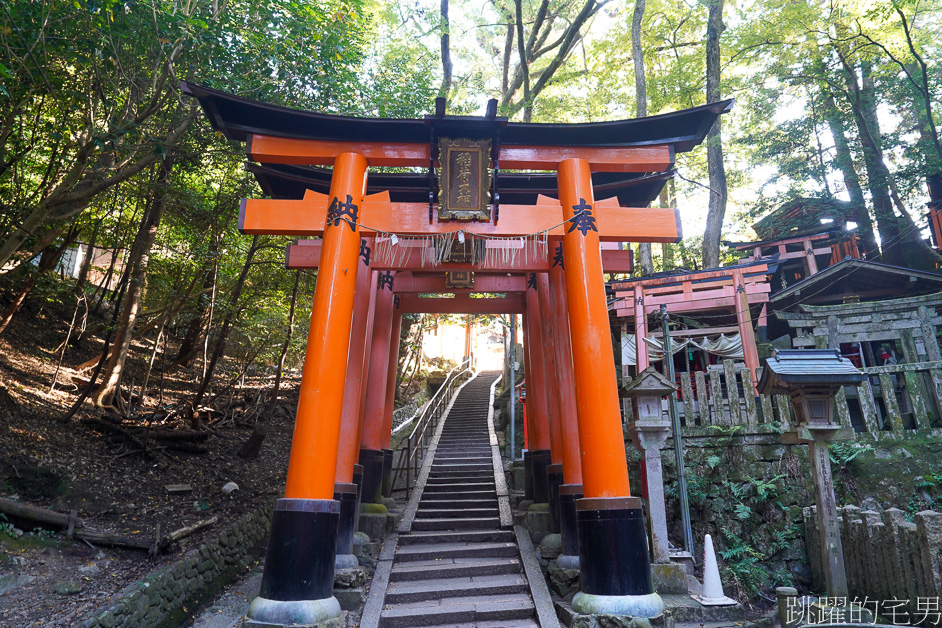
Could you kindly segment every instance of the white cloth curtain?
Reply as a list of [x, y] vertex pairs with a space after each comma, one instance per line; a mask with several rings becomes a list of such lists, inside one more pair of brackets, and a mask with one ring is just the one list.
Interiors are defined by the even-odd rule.
[[[727, 335], [723, 334], [715, 336], [697, 338], [672, 338], [671, 347], [672, 353], [676, 354], [691, 346], [708, 352], [726, 359], [744, 359], [741, 337], [738, 332]], [[622, 348], [622, 366], [636, 366], [636, 334], [622, 334], [621, 342]], [[664, 355], [662, 340], [647, 336], [644, 340], [648, 347], [649, 361], [654, 362], [662, 360]]]

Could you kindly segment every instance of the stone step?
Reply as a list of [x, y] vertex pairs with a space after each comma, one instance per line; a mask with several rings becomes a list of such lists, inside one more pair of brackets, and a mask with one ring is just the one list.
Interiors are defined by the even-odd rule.
[[479, 508], [483, 507], [490, 508], [497, 508], [496, 492], [493, 497], [489, 499], [461, 499], [463, 500], [445, 499], [441, 500], [424, 498], [419, 501], [419, 508], [431, 508], [431, 509], [452, 507], [459, 504], [463, 507], [474, 508]]
[[431, 472], [437, 472], [446, 471], [450, 472], [479, 471], [489, 472], [493, 473], [493, 463], [477, 462], [462, 463], [454, 462], [439, 462], [435, 461], [431, 466]]
[[433, 518], [437, 519], [448, 518], [469, 518], [496, 517], [500, 514], [498, 508], [462, 508], [435, 509], [425, 509], [419, 508], [416, 512], [416, 519], [426, 519]]
[[492, 460], [491, 451], [471, 452], [466, 450], [455, 452], [437, 452], [433, 462], [436, 464], [440, 462], [449, 464], [454, 463], [458, 464], [465, 463], [481, 463]]
[[426, 580], [430, 579], [522, 573], [522, 566], [517, 558], [447, 558], [439, 560], [424, 560], [393, 564], [390, 576], [390, 582], [405, 581]]
[[442, 530], [490, 529], [498, 529], [500, 526], [500, 519], [496, 518], [465, 518], [431, 519], [417, 519], [413, 520], [412, 529], [421, 531]]
[[484, 491], [489, 489], [493, 492], [495, 484], [493, 480], [489, 482], [472, 482], [427, 484], [423, 491], [430, 493], [443, 492], [451, 492], [455, 493], [466, 492], [477, 492]]
[[427, 480], [427, 486], [451, 485], [472, 483], [490, 486], [491, 487], [495, 486], [492, 472], [490, 476], [484, 475], [472, 475], [468, 476], [455, 474], [438, 476], [432, 477], [431, 475]]
[[426, 601], [434, 599], [459, 597], [501, 595], [528, 591], [527, 579], [521, 574], [506, 574], [508, 575], [479, 576], [392, 583], [387, 590], [385, 601], [388, 604], [397, 604]]
[[504, 621], [500, 620], [488, 621], [482, 621], [470, 623], [437, 624], [426, 628], [540, 628], [539, 624], [532, 619], [515, 619]]
[[399, 547], [396, 553], [396, 562], [452, 558], [516, 557], [519, 552], [514, 542], [468, 542], [446, 543], [431, 543], [411, 545]]
[[496, 489], [492, 487], [490, 490], [485, 489], [483, 490], [444, 490], [440, 491], [436, 490], [430, 492], [426, 490], [422, 499], [447, 500], [459, 500], [496, 499]]
[[448, 624], [500, 620], [504, 621], [534, 618], [535, 610], [532, 602], [527, 594], [518, 593], [493, 596], [474, 596], [463, 598], [448, 598], [444, 600], [435, 600], [428, 603], [401, 604], [385, 610], [381, 614], [380, 624], [381, 628], [404, 628], [414, 626], [430, 626], [443, 623]]
[[516, 539], [512, 530], [467, 530], [461, 531], [415, 532], [407, 534], [401, 534], [398, 538], [398, 545], [401, 546], [428, 543], [482, 542], [512, 542]]

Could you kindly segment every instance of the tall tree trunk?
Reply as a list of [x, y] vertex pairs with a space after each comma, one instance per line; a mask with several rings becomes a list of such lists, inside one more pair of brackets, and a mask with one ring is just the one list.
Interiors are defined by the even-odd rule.
[[64, 252], [76, 239], [79, 230], [74, 226], [68, 233], [60, 246], [53, 250], [46, 250], [40, 259], [38, 267], [15, 294], [11, 303], [0, 318], [0, 335], [7, 328], [13, 317], [25, 301], [28, 295], [41, 277], [57, 265]]
[[523, 100], [524, 116], [524, 122], [530, 122], [532, 115], [532, 106], [530, 88], [529, 61], [524, 41], [524, 28], [523, 21], [522, 0], [514, 0], [518, 51], [520, 67], [522, 73], [523, 79], [524, 96]]
[[[675, 265], [674, 256], [674, 244], [665, 243], [661, 245], [662, 249], [662, 271], [669, 271], [673, 270]], [[659, 206], [662, 208], [669, 208], [671, 205], [669, 189], [666, 185], [661, 191], [659, 195]]]
[[[646, 82], [645, 69], [641, 39], [641, 30], [645, 8], [645, 0], [636, 0], [633, 15], [631, 27], [631, 40], [636, 99], [636, 117], [641, 118], [647, 116]], [[641, 271], [643, 275], [652, 274], [654, 271], [652, 255], [652, 248], [650, 243], [640, 243], [639, 252]]]
[[289, 310], [289, 316], [287, 332], [278, 360], [270, 403], [274, 405], [277, 401], [285, 362], [290, 346], [294, 331], [295, 323], [296, 306], [301, 274], [298, 269], [293, 287]]
[[189, 417], [191, 427], [197, 430], [200, 426], [199, 414], [195, 411], [201, 404], [213, 375], [214, 370], [225, 349], [227, 339], [239, 310], [238, 303], [252, 264], [252, 260], [259, 247], [259, 236], [255, 235], [247, 253], [245, 262], [233, 290], [229, 307], [219, 331], [217, 340], [197, 391], [192, 402]]
[[210, 241], [209, 248], [210, 256], [206, 261], [203, 267], [203, 277], [200, 295], [197, 300], [196, 311], [191, 318], [177, 354], [173, 361], [175, 364], [190, 368], [198, 356], [201, 345], [200, 341], [205, 327], [210, 298], [209, 294], [214, 290], [217, 272], [216, 271], [218, 260], [218, 239], [214, 237]]
[[[708, 213], [702, 246], [703, 268], [714, 268], [719, 266], [719, 248], [727, 201], [727, 182], [723, 158], [721, 135], [721, 119], [718, 117], [707, 135], [707, 151], [710, 191]], [[711, 103], [720, 100], [721, 95], [720, 82], [720, 38], [725, 28], [722, 18], [724, 0], [711, 0], [709, 8], [706, 45], [706, 102]]]
[[450, 31], [449, 8], [449, 0], [441, 0], [440, 6], [441, 16], [441, 57], [443, 69], [443, 79], [438, 96], [447, 100], [450, 93], [452, 79], [453, 65], [450, 54]]
[[104, 369], [104, 379], [91, 396], [95, 405], [101, 407], [113, 406], [120, 412], [124, 412], [124, 404], [119, 391], [120, 384], [130, 347], [134, 326], [143, 298], [149, 255], [157, 234], [164, 206], [173, 164], [170, 157], [165, 157], [159, 167], [152, 199], [146, 211], [128, 258], [127, 280], [128, 284], [127, 292], [116, 332], [113, 350]]
[[94, 249], [97, 242], [98, 234], [104, 218], [100, 218], [96, 223], [90, 238], [86, 245], [86, 249], [85, 253], [76, 282], [76, 290], [80, 291], [84, 289], [94, 256]]
[[854, 165], [853, 158], [847, 138], [843, 117], [838, 110], [834, 97], [829, 88], [825, 87], [823, 91], [823, 115], [827, 123], [835, 144], [835, 163], [842, 176], [850, 200], [857, 210], [857, 231], [867, 259], [878, 259], [880, 254], [874, 232], [872, 223], [860, 180]]

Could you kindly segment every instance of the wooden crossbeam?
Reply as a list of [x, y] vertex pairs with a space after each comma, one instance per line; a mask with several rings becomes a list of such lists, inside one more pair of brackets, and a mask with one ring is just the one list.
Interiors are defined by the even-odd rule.
[[[644, 290], [644, 299], [646, 303], [665, 303], [673, 301], [696, 299], [702, 299], [714, 297], [727, 296], [734, 293], [733, 281], [714, 282], [703, 284], [692, 284], [686, 283], [682, 286], [663, 287]], [[772, 287], [767, 281], [757, 282], [751, 282], [745, 279], [743, 285], [748, 294], [763, 292], [770, 293]], [[614, 295], [618, 298], [632, 299], [634, 296], [633, 292], [621, 291], [616, 291]]]
[[[274, 137], [255, 134], [248, 136], [247, 153], [253, 160], [264, 163], [332, 166], [338, 154], [353, 152], [363, 155], [371, 166], [429, 167], [429, 144], [419, 143], [347, 142]], [[600, 148], [594, 147], [535, 146], [513, 146], [501, 145], [499, 152], [500, 169], [515, 170], [556, 170], [560, 162], [574, 157], [586, 160], [593, 172], [664, 172], [674, 164], [674, 157], [670, 145]]]
[[524, 300], [522, 295], [488, 298], [473, 298], [467, 294], [457, 294], [451, 298], [440, 298], [420, 297], [416, 295], [404, 295], [400, 297], [399, 308], [402, 313], [456, 314], [519, 314], [524, 312]]
[[469, 293], [518, 293], [525, 292], [527, 288], [527, 278], [524, 274], [510, 275], [492, 275], [475, 273], [474, 280], [474, 287], [462, 289], [448, 288], [443, 274], [435, 275], [417, 275], [407, 272], [401, 272], [396, 275], [393, 288], [396, 293], [415, 293], [419, 294], [452, 293], [458, 294]]
[[[460, 263], [450, 262], [439, 265], [430, 265], [425, 250], [414, 246], [406, 258], [396, 264], [371, 259], [371, 269], [376, 270], [419, 271], [448, 271], [515, 272], [519, 273], [534, 272], [548, 272], [552, 262], [552, 249], [546, 259], [524, 258], [523, 253], [519, 254], [517, 260], [503, 264], [498, 267], [486, 267], [469, 263]], [[300, 244], [288, 245], [286, 253], [286, 269], [318, 268], [322, 243], [318, 240]], [[631, 250], [622, 250], [602, 249], [601, 254], [604, 273], [629, 273], [633, 270]], [[423, 257], [426, 261], [423, 266]]]
[[[427, 203], [394, 203], [365, 199], [357, 222], [373, 230], [405, 236], [421, 236], [448, 233], [463, 229], [466, 233], [503, 237], [519, 237], [547, 230], [550, 237], [562, 237], [571, 224], [565, 222], [560, 204], [516, 205], [501, 205], [500, 219], [497, 225], [490, 222], [474, 222], [464, 223], [429, 221]], [[326, 195], [310, 194], [302, 200], [262, 199], [244, 199], [239, 218], [239, 230], [245, 234], [294, 235], [304, 237], [319, 237], [323, 234], [327, 210]], [[601, 241], [657, 242], [676, 243], [683, 237], [680, 216], [675, 209], [610, 207], [597, 203], [593, 212]]]
[[[736, 295], [725, 297], [687, 301], [683, 300], [667, 303], [667, 310], [671, 313], [681, 313], [720, 309], [729, 309], [730, 316], [735, 316], [735, 303]], [[622, 307], [620, 303], [615, 309], [616, 317], [634, 318], [635, 314], [634, 306]], [[768, 302], [768, 295], [764, 293], [747, 294], [749, 305]], [[651, 313], [659, 309], [660, 303], [656, 307], [645, 302], [645, 313]]]
[[[665, 286], [687, 282], [702, 282], [710, 280], [731, 280], [736, 267], [729, 267], [680, 275], [673, 275], [655, 278], [626, 280], [621, 282], [612, 282], [611, 287], [616, 291], [626, 291], [629, 295], [635, 286], [641, 286], [647, 291], [650, 287]], [[768, 274], [768, 265], [763, 263], [750, 266], [742, 269], [744, 282], [749, 282], [754, 276], [761, 280], [760, 275]]]

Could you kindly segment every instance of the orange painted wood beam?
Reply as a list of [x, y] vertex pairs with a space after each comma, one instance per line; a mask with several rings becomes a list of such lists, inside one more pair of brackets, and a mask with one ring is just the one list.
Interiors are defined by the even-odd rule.
[[[429, 167], [429, 143], [344, 142], [276, 137], [257, 134], [249, 135], [246, 150], [249, 157], [257, 162], [302, 165], [332, 165], [337, 154], [353, 152], [363, 155], [371, 166]], [[499, 165], [502, 170], [550, 170], [566, 159], [579, 158], [588, 162], [594, 172], [662, 172], [673, 166], [674, 158], [669, 145], [625, 147], [508, 146], [503, 145], [499, 152]]]
[[[461, 229], [467, 233], [503, 237], [517, 237], [547, 230], [550, 237], [563, 237], [571, 224], [565, 224], [560, 204], [516, 205], [501, 205], [498, 225], [488, 222], [464, 223], [429, 221], [427, 203], [398, 203], [364, 200], [358, 222], [369, 230], [394, 233], [400, 236], [422, 236], [455, 232]], [[239, 219], [239, 230], [245, 234], [292, 235], [302, 237], [321, 237], [326, 222], [327, 200], [322, 194], [301, 200], [265, 199], [247, 199], [243, 201]], [[667, 208], [625, 208], [605, 206], [596, 208], [595, 215], [600, 239], [604, 241], [677, 243], [682, 238], [682, 230], [679, 211]]]
[[491, 275], [475, 273], [473, 288], [459, 289], [447, 287], [444, 275], [415, 275], [411, 273], [405, 272], [397, 275], [394, 290], [398, 293], [414, 293], [423, 294], [446, 293], [460, 294], [477, 293], [505, 293], [524, 292], [526, 288], [526, 278], [524, 274], [514, 275]]
[[[423, 249], [415, 248], [400, 264], [383, 263], [374, 259], [370, 267], [374, 270], [383, 270], [441, 272], [447, 271], [508, 272], [526, 273], [531, 272], [545, 272], [549, 270], [551, 259], [523, 259], [522, 255], [512, 263], [505, 264], [498, 268], [486, 267], [469, 263], [446, 263], [435, 266], [429, 265], [427, 261], [423, 267]], [[302, 244], [287, 245], [286, 254], [286, 269], [317, 268], [320, 260], [321, 240], [312, 240]], [[604, 273], [630, 273], [633, 269], [632, 254], [631, 250], [601, 250]], [[405, 292], [425, 292], [425, 290], [401, 290]], [[459, 292], [456, 290], [437, 290], [441, 292]], [[499, 292], [505, 290], [479, 290]]]
[[[628, 280], [620, 282], [612, 282], [611, 286], [612, 290], [631, 292], [637, 284], [646, 288], [657, 286], [663, 286], [688, 282], [698, 282], [709, 279], [726, 280], [732, 281], [733, 273], [733, 267], [727, 269], [720, 269], [698, 272], [687, 275], [679, 276], [675, 275], [666, 277]], [[744, 281], [748, 282], [755, 276], [768, 272], [768, 264], [757, 264], [744, 269]]]
[[401, 295], [400, 300], [400, 309], [404, 313], [455, 314], [519, 314], [524, 312], [524, 302], [520, 295], [505, 297], [481, 298], [473, 298], [466, 294], [458, 294], [451, 298], [420, 297], [416, 295]]
[[[688, 302], [675, 302], [666, 304], [669, 313], [680, 313], [721, 309], [732, 309], [736, 305], [734, 296]], [[616, 317], [634, 318], [637, 310], [626, 303], [624, 307], [614, 309]], [[758, 294], [747, 295], [749, 304], [756, 304], [768, 302], [768, 295], [762, 293]], [[649, 304], [646, 298], [645, 303], [645, 311], [649, 314], [660, 309], [659, 305], [655, 307]], [[731, 316], [735, 313], [730, 311]]]

